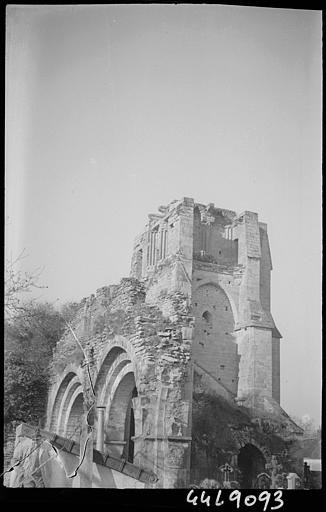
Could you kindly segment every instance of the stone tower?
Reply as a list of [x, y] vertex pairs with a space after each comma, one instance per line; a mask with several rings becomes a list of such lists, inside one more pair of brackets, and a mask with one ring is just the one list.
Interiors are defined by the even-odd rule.
[[140, 280], [145, 280], [147, 290], [146, 299], [148, 303], [159, 304], [161, 293], [183, 292], [189, 299], [192, 314], [195, 320], [192, 347], [193, 362], [196, 371], [210, 377], [216, 391], [227, 398], [233, 397], [252, 408], [260, 408], [263, 399], [272, 399], [280, 403], [280, 334], [275, 325], [270, 309], [270, 285], [272, 265], [266, 223], [259, 222], [257, 213], [246, 211], [239, 215], [232, 211], [215, 207], [212, 203], [205, 205], [196, 203], [189, 197], [159, 208], [159, 213], [150, 215], [145, 231], [136, 239], [133, 253], [131, 275]]

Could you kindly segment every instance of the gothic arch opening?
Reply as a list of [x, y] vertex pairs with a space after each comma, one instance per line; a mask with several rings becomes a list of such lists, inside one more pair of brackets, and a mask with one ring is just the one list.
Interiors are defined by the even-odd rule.
[[80, 392], [75, 398], [68, 411], [68, 415], [66, 424], [65, 429], [65, 437], [77, 441], [79, 441], [80, 436], [81, 432], [82, 422], [81, 420], [83, 415], [83, 394]]
[[193, 298], [193, 304], [195, 320], [195, 341], [193, 345], [193, 350], [195, 362], [229, 392], [233, 394], [237, 394], [237, 389], [239, 365], [238, 348], [233, 334], [235, 322], [231, 305], [227, 295], [221, 287], [214, 283], [207, 283], [200, 286], [195, 290]]
[[64, 434], [65, 425], [67, 416], [67, 411], [71, 405], [72, 401], [75, 397], [78, 389], [80, 394], [82, 391], [82, 387], [79, 379], [75, 372], [69, 371], [62, 380], [56, 394], [52, 409], [50, 425], [49, 426], [50, 430], [62, 435]]
[[128, 371], [128, 367], [125, 367], [126, 370], [121, 378], [113, 390], [108, 412], [105, 430], [106, 436], [106, 444], [111, 454], [117, 456], [121, 456], [131, 462], [133, 461], [134, 452], [133, 447], [133, 437], [135, 434], [135, 417], [133, 407], [133, 400], [137, 395], [137, 390], [133, 371]]
[[95, 390], [96, 394], [101, 393], [105, 385], [106, 380], [109, 372], [114, 362], [120, 354], [125, 353], [125, 351], [122, 347], [118, 346], [114, 346], [107, 354], [104, 359], [99, 370], [95, 385]]
[[[134, 451], [135, 419], [133, 398], [137, 397], [137, 390], [134, 370], [133, 359], [126, 347], [120, 345], [116, 345], [111, 347], [104, 358], [99, 370], [98, 376], [96, 380], [95, 388], [97, 399], [97, 405], [105, 408], [103, 429], [104, 435], [104, 444], [103, 448], [105, 452], [117, 457], [122, 457], [131, 462], [133, 461]], [[96, 418], [96, 429], [100, 432], [100, 426]]]
[[241, 488], [248, 489], [256, 487], [257, 476], [265, 471], [266, 460], [262, 452], [255, 446], [249, 443], [240, 449], [238, 456], [238, 466], [241, 472]]

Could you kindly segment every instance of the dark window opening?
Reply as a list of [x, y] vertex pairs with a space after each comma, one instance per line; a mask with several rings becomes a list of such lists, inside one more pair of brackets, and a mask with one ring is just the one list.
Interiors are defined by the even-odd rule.
[[238, 264], [238, 239], [236, 239], [234, 240], [235, 254], [235, 260]]
[[257, 484], [257, 475], [265, 471], [266, 460], [261, 451], [253, 445], [247, 444], [241, 448], [238, 455], [238, 466], [241, 472], [240, 488], [249, 489], [256, 488]]
[[133, 462], [134, 454], [134, 442], [132, 438], [135, 434], [135, 428], [134, 413], [133, 408], [131, 408], [130, 415], [130, 432], [128, 446], [128, 455], [127, 460], [132, 463]]
[[125, 429], [125, 440], [126, 444], [124, 450], [124, 458], [129, 462], [133, 463], [134, 455], [134, 442], [133, 438], [135, 435], [135, 423], [133, 405], [132, 399], [138, 396], [136, 387], [134, 387], [129, 402], [126, 416]]

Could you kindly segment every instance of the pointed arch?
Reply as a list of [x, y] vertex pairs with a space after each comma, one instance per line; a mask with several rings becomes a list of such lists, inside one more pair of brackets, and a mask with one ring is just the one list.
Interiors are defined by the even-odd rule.
[[[133, 456], [133, 442], [132, 438], [135, 431], [135, 419], [138, 415], [134, 413], [134, 409], [137, 405], [134, 399], [137, 395], [137, 369], [136, 360], [138, 357], [130, 341], [120, 336], [116, 336], [107, 346], [98, 364], [98, 368], [97, 377], [95, 383], [95, 391], [97, 399], [97, 406], [105, 407], [104, 420], [104, 434], [105, 450], [115, 456], [124, 456], [131, 460]], [[99, 427], [96, 419], [95, 425], [96, 431]]]
[[224, 387], [232, 395], [236, 395], [237, 391], [239, 370], [239, 361], [238, 348], [235, 338], [235, 320], [230, 300], [222, 287], [213, 281], [207, 280], [196, 286], [193, 295], [193, 308], [195, 319], [195, 331], [193, 347], [194, 362], [211, 376], [216, 382]]
[[70, 403], [71, 397], [77, 388], [82, 394], [82, 385], [79, 378], [75, 372], [70, 370], [72, 368], [67, 368], [59, 383], [58, 384], [54, 400], [50, 418], [50, 430], [58, 433], [62, 434], [64, 430], [65, 415]]
[[195, 294], [198, 290], [200, 288], [204, 286], [211, 285], [221, 289], [221, 290], [226, 296], [230, 304], [234, 320], [236, 326], [238, 322], [238, 311], [234, 298], [227, 287], [223, 285], [224, 284], [220, 282], [216, 282], [211, 279], [207, 278], [208, 279], [201, 279], [198, 283], [194, 283], [193, 293]]

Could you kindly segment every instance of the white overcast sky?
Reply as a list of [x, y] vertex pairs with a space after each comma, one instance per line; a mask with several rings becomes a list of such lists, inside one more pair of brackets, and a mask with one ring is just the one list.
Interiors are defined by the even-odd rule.
[[142, 5], [73, 6], [7, 6], [6, 119], [6, 255], [14, 258], [25, 248], [26, 255], [21, 268], [29, 272], [42, 267], [41, 283], [49, 287], [37, 293], [42, 300], [58, 301], [80, 300], [102, 286], [114, 283], [128, 275], [133, 241], [146, 223], [148, 213], [157, 211], [157, 206], [185, 196], [239, 212], [250, 210], [258, 213], [260, 220], [268, 224], [273, 264], [272, 283], [272, 313], [283, 336], [281, 354], [281, 404], [289, 413], [301, 416], [308, 413], [319, 425], [321, 393], [321, 11], [293, 10], [212, 5]]

